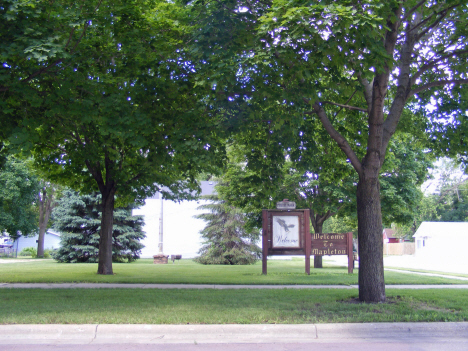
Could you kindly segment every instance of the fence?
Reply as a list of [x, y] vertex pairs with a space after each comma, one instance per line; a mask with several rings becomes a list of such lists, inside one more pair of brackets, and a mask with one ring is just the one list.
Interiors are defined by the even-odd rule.
[[4, 247], [6, 248], [0, 248], [0, 257], [17, 257], [17, 250], [12, 248]]
[[384, 247], [383, 251], [384, 255], [414, 255], [415, 251], [415, 243], [413, 242], [404, 242], [402, 243], [384, 243]]

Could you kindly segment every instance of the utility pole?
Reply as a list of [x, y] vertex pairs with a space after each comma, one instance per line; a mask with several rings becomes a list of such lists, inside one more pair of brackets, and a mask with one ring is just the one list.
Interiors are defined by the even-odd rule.
[[168, 262], [168, 255], [163, 254], [163, 199], [162, 194], [163, 193], [159, 192], [160, 200], [160, 207], [159, 228], [159, 239], [158, 250], [158, 254], [157, 254], [153, 256], [154, 261], [153, 259], [154, 264], [167, 264]]
[[160, 208], [159, 227], [159, 244], [158, 246], [159, 250], [159, 254], [163, 254], [163, 202], [162, 193], [160, 193]]

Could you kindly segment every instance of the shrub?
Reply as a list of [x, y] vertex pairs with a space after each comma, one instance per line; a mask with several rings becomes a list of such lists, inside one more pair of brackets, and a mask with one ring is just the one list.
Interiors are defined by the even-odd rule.
[[19, 256], [30, 256], [34, 258], [38, 257], [37, 256], [37, 249], [33, 247], [26, 247], [28, 248], [24, 248], [20, 253]]

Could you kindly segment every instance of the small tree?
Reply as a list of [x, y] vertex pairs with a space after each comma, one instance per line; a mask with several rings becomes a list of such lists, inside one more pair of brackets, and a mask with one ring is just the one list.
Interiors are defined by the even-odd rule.
[[214, 264], [237, 265], [253, 264], [260, 256], [260, 248], [253, 243], [258, 239], [259, 233], [254, 230], [246, 230], [244, 226], [245, 222], [244, 214], [237, 208], [228, 205], [216, 195], [211, 195], [204, 198], [213, 202], [211, 203], [199, 206], [198, 209], [207, 210], [210, 212], [194, 216], [208, 222], [205, 228], [201, 231], [202, 237], [206, 240], [204, 245], [199, 251], [200, 256], [194, 259], [196, 262], [204, 264]]
[[43, 179], [39, 181], [40, 185], [40, 188], [38, 192], [37, 200], [37, 204], [39, 211], [39, 217], [38, 222], [39, 226], [39, 230], [37, 244], [37, 257], [39, 258], [44, 257], [44, 246], [45, 234], [49, 225], [49, 220], [53, 209], [56, 205], [57, 191], [59, 188], [59, 186], [50, 183]]
[[26, 236], [34, 235], [37, 230], [37, 214], [33, 204], [35, 200], [36, 193], [39, 188], [39, 184], [38, 180], [31, 171], [27, 162], [9, 156], [0, 171], [0, 235], [4, 232], [8, 233], [11, 239], [15, 240], [19, 235]]
[[[70, 263], [83, 262], [93, 263], [98, 262], [100, 235], [100, 229], [102, 212], [100, 204], [100, 194], [80, 195], [70, 190], [66, 190], [63, 197], [58, 202], [58, 206], [53, 210], [54, 226], [61, 234], [61, 248], [53, 256], [57, 261]], [[114, 212], [114, 222], [112, 244], [112, 262], [130, 262], [139, 258], [143, 245], [138, 241], [146, 236], [142, 230], [143, 220], [141, 216], [132, 216], [130, 207], [116, 208]]]

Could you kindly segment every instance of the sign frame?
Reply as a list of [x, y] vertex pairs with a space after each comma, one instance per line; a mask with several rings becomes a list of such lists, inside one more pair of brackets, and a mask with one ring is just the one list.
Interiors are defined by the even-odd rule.
[[[267, 275], [267, 257], [270, 255], [305, 255], [305, 270], [306, 274], [310, 275], [310, 258], [311, 246], [310, 223], [310, 213], [309, 209], [301, 209], [285, 210], [277, 209], [275, 210], [262, 210], [263, 225], [262, 236], [262, 274]], [[294, 231], [297, 235], [298, 244], [293, 246], [291, 245], [274, 245], [275, 234], [278, 235], [277, 230], [290, 241], [294, 241], [296, 234], [290, 240], [293, 233], [288, 234], [287, 231]], [[295, 220], [288, 221], [288, 217], [297, 217], [298, 228], [291, 227]]]
[[353, 245], [353, 235], [352, 231], [347, 233], [327, 233], [311, 234], [312, 238], [311, 243], [311, 255], [325, 256], [326, 255], [344, 255], [348, 256], [348, 273], [351, 274], [353, 273], [354, 260]]
[[[262, 217], [263, 221], [262, 230], [262, 274], [267, 275], [267, 257], [273, 255], [305, 255], [305, 273], [310, 275], [310, 257], [312, 254], [320, 256], [329, 255], [344, 255], [348, 256], [348, 273], [352, 275], [354, 262], [353, 245], [353, 235], [351, 232], [347, 233], [330, 233], [310, 234], [310, 213], [309, 209], [276, 209], [274, 210], [262, 210]], [[275, 245], [275, 236], [280, 235], [283, 242], [288, 243], [285, 245]], [[297, 222], [288, 218], [289, 217], [297, 217]], [[298, 241], [297, 245], [293, 245], [293, 241]]]

